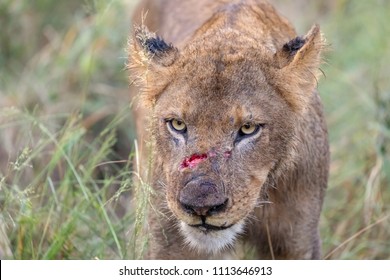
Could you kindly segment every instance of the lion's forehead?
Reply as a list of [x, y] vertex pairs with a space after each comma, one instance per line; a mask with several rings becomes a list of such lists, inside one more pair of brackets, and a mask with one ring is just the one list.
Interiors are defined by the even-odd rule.
[[242, 103], [232, 98], [225, 98], [221, 97], [211, 98], [201, 98], [195, 103], [196, 98], [187, 97], [180, 101], [179, 98], [173, 98], [170, 103], [170, 104], [159, 106], [160, 107], [157, 113], [162, 120], [171, 118], [178, 118], [182, 120], [188, 125], [196, 126], [199, 128], [203, 127], [207, 129], [214, 129], [218, 127], [222, 127], [227, 128], [240, 126], [247, 122], [257, 122], [268, 119], [266, 110], [258, 106], [256, 108], [256, 102], [251, 103], [246, 101]]
[[179, 83], [171, 88], [161, 96], [157, 103], [156, 112], [160, 118], [177, 117], [182, 119], [187, 122], [194, 124], [199, 123], [203, 123], [210, 127], [216, 125], [230, 127], [241, 125], [246, 122], [261, 122], [266, 123], [272, 116], [272, 108], [270, 100], [279, 97], [272, 92], [272, 90], [265, 85], [257, 88], [242, 86], [244, 87], [235, 86], [231, 87], [225, 86], [218, 88], [203, 86], [198, 84], [192, 87], [185, 84], [181, 85]]

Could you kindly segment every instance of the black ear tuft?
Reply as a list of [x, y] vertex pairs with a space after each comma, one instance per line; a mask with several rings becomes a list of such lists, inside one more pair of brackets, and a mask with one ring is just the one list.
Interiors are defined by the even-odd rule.
[[287, 56], [294, 56], [297, 52], [298, 50], [302, 48], [305, 43], [306, 40], [304, 38], [300, 37], [296, 37], [284, 45], [282, 49], [285, 52], [289, 55]]
[[152, 38], [147, 38], [144, 42], [144, 46], [147, 50], [149, 53], [156, 54], [168, 51], [172, 48], [172, 45], [168, 45], [163, 39], [157, 36], [158, 37]]
[[176, 58], [177, 53], [177, 49], [171, 44], [166, 43], [162, 38], [153, 33], [149, 32], [145, 26], [136, 27], [135, 32], [135, 38], [138, 44], [143, 50], [146, 55], [151, 58], [155, 62], [164, 66], [168, 66], [172, 64]]

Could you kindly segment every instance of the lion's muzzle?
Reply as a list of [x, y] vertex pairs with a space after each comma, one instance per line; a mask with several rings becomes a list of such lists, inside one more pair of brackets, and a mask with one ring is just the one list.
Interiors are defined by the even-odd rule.
[[228, 202], [228, 198], [221, 189], [215, 184], [211, 182], [207, 181], [203, 179], [194, 179], [187, 183], [184, 188], [180, 192], [179, 201], [184, 211], [192, 215], [199, 216], [204, 224], [207, 217], [217, 214], [225, 210]]

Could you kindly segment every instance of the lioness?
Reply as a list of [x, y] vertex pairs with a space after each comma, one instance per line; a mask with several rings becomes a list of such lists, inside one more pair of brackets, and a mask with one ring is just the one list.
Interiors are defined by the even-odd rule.
[[[150, 182], [154, 189], [149, 224], [151, 228], [150, 250], [147, 257], [154, 259], [200, 259], [234, 257], [238, 246], [247, 244], [244, 248], [252, 248], [257, 258], [274, 259], [319, 259], [321, 251], [318, 223], [328, 178], [329, 153], [326, 128], [321, 102], [316, 90], [324, 42], [319, 27], [315, 25], [305, 36], [299, 37], [287, 20], [280, 16], [268, 2], [261, 0], [144, 0], [138, 7], [135, 18], [135, 34], [129, 44], [129, 62], [130, 76], [140, 89], [139, 104], [135, 113], [139, 138], [152, 143], [152, 170]], [[149, 31], [158, 31], [158, 36]], [[142, 154], [146, 158], [146, 148]]]

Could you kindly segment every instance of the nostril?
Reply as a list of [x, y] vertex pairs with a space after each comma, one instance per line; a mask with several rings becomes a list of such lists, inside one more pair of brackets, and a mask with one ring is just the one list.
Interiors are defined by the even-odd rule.
[[181, 203], [183, 210], [187, 213], [191, 215], [202, 216], [206, 216], [210, 208], [208, 207], [202, 207], [185, 204]]
[[187, 213], [191, 215], [204, 216], [204, 217], [209, 216], [215, 215], [225, 210], [226, 207], [228, 202], [228, 198], [221, 204], [206, 206], [195, 206], [187, 204], [181, 203], [183, 210]]
[[189, 205], [181, 203], [181, 205], [184, 211], [189, 214], [194, 215], [196, 215], [196, 213], [193, 207]]
[[220, 212], [224, 211], [227, 206], [228, 202], [228, 199], [226, 199], [222, 204], [216, 205], [212, 207], [207, 211], [206, 215], [209, 216], [214, 215]]

